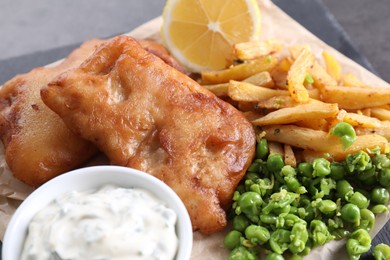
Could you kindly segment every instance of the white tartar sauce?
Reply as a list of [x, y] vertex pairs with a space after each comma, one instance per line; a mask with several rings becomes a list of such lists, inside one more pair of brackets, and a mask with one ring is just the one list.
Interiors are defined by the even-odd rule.
[[148, 191], [136, 188], [124, 188], [108, 185], [96, 191], [74, 192], [68, 193], [52, 202], [35, 216], [29, 226], [27, 237], [25, 241], [21, 259], [26, 260], [74, 260], [78, 259], [82, 260], [137, 259], [174, 259], [178, 246], [178, 240], [175, 229], [175, 225], [177, 218], [176, 213]]

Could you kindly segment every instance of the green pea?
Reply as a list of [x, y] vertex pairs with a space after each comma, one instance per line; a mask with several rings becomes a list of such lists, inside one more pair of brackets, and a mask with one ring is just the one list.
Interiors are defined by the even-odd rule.
[[279, 154], [272, 154], [268, 156], [267, 163], [267, 167], [271, 172], [276, 173], [280, 172], [284, 165], [283, 157]]
[[236, 214], [244, 213], [250, 220], [257, 222], [259, 219], [259, 215], [261, 211], [261, 206], [263, 202], [262, 198], [261, 197], [258, 193], [249, 191], [244, 193], [238, 198], [236, 210]]
[[353, 188], [347, 180], [338, 180], [336, 184], [336, 189], [338, 197], [344, 200], [346, 200], [347, 195], [351, 195], [349, 194], [353, 193]]
[[320, 192], [318, 188], [317, 187], [320, 183], [323, 178], [322, 177], [318, 177], [316, 178], [311, 180], [308, 187], [309, 193], [317, 198], [323, 197], [323, 194], [317, 194]]
[[242, 233], [238, 231], [234, 230], [231, 230], [224, 238], [224, 246], [229, 249], [232, 250], [235, 248], [240, 246], [241, 244], [241, 240], [243, 237]]
[[341, 218], [345, 221], [354, 224], [355, 226], [359, 226], [360, 224], [360, 211], [359, 207], [354, 204], [350, 203], [346, 203], [341, 209], [340, 214], [341, 212]]
[[292, 214], [289, 213], [289, 214], [280, 215], [278, 216], [284, 218], [285, 224], [284, 226], [287, 227], [292, 227], [296, 224], [304, 224], [306, 229], [306, 222], [302, 219], [296, 215]]
[[384, 213], [388, 211], [388, 207], [384, 205], [380, 204], [376, 205], [371, 208], [371, 211], [375, 214], [379, 214]]
[[295, 206], [291, 206], [289, 213], [292, 214], [297, 215], [298, 213], [298, 208]]
[[320, 182], [320, 192], [325, 196], [331, 195], [331, 191], [335, 189], [336, 189], [336, 181], [330, 178], [322, 178]]
[[364, 151], [360, 150], [354, 154], [348, 154], [345, 159], [347, 168], [350, 173], [361, 173], [372, 168], [372, 166], [371, 157]]
[[229, 260], [253, 260], [257, 259], [257, 257], [254, 251], [251, 251], [243, 246], [241, 246], [234, 248], [230, 253], [228, 259]]
[[390, 159], [385, 155], [387, 154], [378, 154], [372, 158], [373, 163], [376, 167], [376, 168], [380, 169], [385, 168], [389, 168], [390, 166]]
[[335, 237], [332, 235], [330, 233], [327, 226], [326, 225], [323, 221], [316, 219], [315, 219], [310, 222], [310, 235], [312, 239], [313, 245], [314, 246], [318, 246], [323, 245], [329, 241], [333, 240]]
[[361, 218], [359, 228], [362, 228], [368, 231], [370, 231], [374, 225], [375, 223], [375, 216], [373, 212], [371, 210], [367, 209], [362, 209], [361, 208], [360, 213]]
[[370, 192], [366, 190], [361, 188], [355, 187], [354, 190], [362, 194], [369, 200], [371, 200], [371, 192]]
[[291, 205], [286, 205], [283, 207], [278, 207], [273, 209], [273, 213], [276, 213], [274, 214], [279, 215], [285, 213], [289, 213], [291, 208]]
[[302, 252], [301, 251], [299, 255], [303, 256], [307, 256], [310, 252], [312, 247], [314, 247], [313, 245], [313, 241], [310, 239], [309, 239], [306, 244], [305, 248]]
[[390, 188], [390, 169], [388, 168], [384, 169], [381, 169], [378, 176], [378, 180], [381, 186], [385, 187], [386, 188]]
[[344, 166], [340, 163], [332, 163], [330, 167], [331, 169], [330, 177], [335, 180], [340, 180], [344, 179], [345, 174], [345, 170]]
[[389, 200], [390, 195], [389, 194], [388, 190], [385, 188], [377, 187], [373, 189], [371, 193], [371, 202], [374, 204], [387, 204]]
[[267, 214], [261, 214], [260, 219], [261, 223], [268, 224], [272, 224], [272, 225], [276, 224], [277, 220], [277, 217], [275, 215]]
[[374, 167], [359, 173], [361, 174], [357, 174], [357, 178], [363, 183], [366, 184], [368, 182], [374, 182], [375, 184], [376, 178], [376, 168]]
[[358, 192], [354, 192], [351, 196], [346, 195], [347, 199], [347, 201], [358, 206], [361, 209], [366, 208], [368, 206], [369, 202], [368, 200], [362, 193]]
[[316, 214], [315, 210], [314, 209], [310, 203], [309, 205], [307, 205], [304, 209], [304, 214], [301, 213], [301, 214], [306, 216], [303, 217], [305, 221], [309, 222], [313, 220]]
[[354, 128], [349, 124], [345, 122], [341, 122], [337, 124], [330, 130], [330, 132], [331, 134], [337, 137], [339, 137], [342, 143], [343, 149], [346, 149], [353, 144], [353, 143], [356, 139], [356, 134]]
[[250, 225], [251, 222], [250, 221], [246, 216], [241, 214], [242, 215], [236, 215], [233, 219], [233, 228], [238, 231], [242, 233], [244, 232], [246, 228]]
[[295, 170], [292, 166], [288, 165], [286, 165], [282, 167], [281, 172], [282, 176], [294, 176], [296, 175], [296, 171]]
[[352, 233], [347, 241], [346, 246], [347, 251], [351, 259], [359, 259], [360, 255], [365, 252], [369, 251], [371, 244], [371, 238], [368, 232], [364, 229], [358, 229]]
[[377, 245], [373, 248], [372, 255], [374, 256], [375, 260], [386, 260], [390, 259], [390, 247], [387, 245], [383, 243], [381, 243]]
[[256, 158], [259, 159], [265, 159], [269, 152], [269, 149], [267, 139], [263, 138], [261, 140], [257, 142], [256, 149]]
[[300, 174], [301, 175], [308, 178], [312, 178], [313, 176], [312, 177], [313, 168], [311, 164], [304, 162], [300, 163], [299, 163], [298, 167], [298, 171]]
[[323, 177], [329, 175], [331, 171], [330, 166], [330, 162], [327, 160], [323, 158], [315, 158], [313, 162], [313, 176], [316, 177]]
[[331, 200], [321, 200], [318, 206], [318, 208], [322, 213], [327, 214], [333, 212], [337, 209], [337, 204]]
[[337, 216], [333, 216], [333, 218], [329, 218], [328, 221], [328, 228], [332, 230], [342, 228], [344, 228], [344, 224], [343, 221], [340, 216], [336, 215]]
[[305, 248], [307, 240], [308, 240], [309, 234], [308, 234], [306, 222], [299, 222], [295, 223], [291, 231], [290, 240], [291, 238], [291, 244], [290, 242], [289, 248], [290, 252], [291, 252], [295, 254], [302, 252]]
[[269, 244], [271, 248], [275, 253], [279, 254], [283, 254], [284, 251], [287, 250], [291, 241], [291, 237], [290, 239], [291, 232], [287, 230], [283, 229], [278, 229], [272, 233], [269, 242]]
[[247, 172], [245, 177], [244, 186], [245, 184], [245, 189], [247, 189], [252, 185], [256, 183], [256, 182], [259, 178], [258, 174], [253, 172]]
[[302, 260], [303, 259], [302, 256], [301, 256], [297, 254], [295, 254], [291, 255], [288, 259], [289, 260]]
[[245, 233], [245, 235], [248, 240], [253, 244], [258, 244], [262, 245], [267, 242], [270, 238], [270, 232], [264, 227], [257, 225], [250, 225], [246, 228]]
[[249, 167], [247, 171], [248, 171], [248, 172], [245, 177], [247, 179], [253, 179], [250, 177], [254, 176], [252, 177], [257, 177], [256, 179], [260, 177], [256, 174], [252, 174], [255, 173], [256, 173], [260, 172], [261, 166], [261, 162], [254, 161]]
[[265, 257], [265, 260], [284, 260], [284, 257], [280, 254], [278, 254], [274, 252], [271, 253], [266, 255], [268, 256]]

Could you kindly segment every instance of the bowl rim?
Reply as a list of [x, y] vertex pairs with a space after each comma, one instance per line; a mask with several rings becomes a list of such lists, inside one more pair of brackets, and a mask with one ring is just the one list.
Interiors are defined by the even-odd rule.
[[[180, 243], [175, 259], [190, 259], [193, 242], [193, 234], [191, 220], [184, 204], [177, 194], [166, 184], [158, 178], [146, 173], [132, 168], [121, 166], [104, 165], [102, 166], [90, 166], [76, 169], [60, 175], [45, 183], [31, 193], [18, 207], [8, 223], [3, 240], [2, 253], [2, 259], [13, 260], [17, 260], [20, 256], [29, 223], [35, 214], [56, 198], [67, 192], [74, 190], [82, 190], [98, 188], [107, 184], [111, 184], [126, 188], [137, 187], [143, 188], [151, 192], [175, 211], [178, 217], [176, 225], [176, 232]], [[71, 184], [75, 185], [75, 187], [68, 186]]]

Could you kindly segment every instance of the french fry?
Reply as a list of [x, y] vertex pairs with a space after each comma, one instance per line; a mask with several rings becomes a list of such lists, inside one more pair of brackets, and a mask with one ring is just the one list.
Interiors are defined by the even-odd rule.
[[357, 135], [362, 135], [375, 134], [380, 135], [384, 137], [388, 140], [390, 141], [390, 123], [387, 122], [389, 121], [383, 121], [381, 127], [377, 128], [371, 128], [359, 127], [355, 127], [355, 131]]
[[257, 102], [256, 107], [256, 108], [261, 109], [265, 108], [266, 109], [278, 109], [283, 108], [297, 106], [295, 105], [301, 104], [290, 98], [292, 97], [288, 95], [284, 96], [275, 96], [268, 99]]
[[330, 128], [331, 125], [328, 123], [327, 119], [321, 118], [317, 119], [303, 120], [293, 123], [297, 126], [308, 128], [315, 130], [320, 130], [325, 131], [327, 132]]
[[317, 158], [333, 159], [334, 158], [330, 158], [330, 154], [322, 152], [323, 151], [318, 152], [320, 151], [307, 150], [303, 150], [300, 154], [302, 162], [303, 161], [309, 163], [313, 163], [313, 161]]
[[295, 155], [293, 150], [291, 146], [286, 144], [284, 146], [284, 160], [286, 165], [289, 165], [293, 167], [296, 167], [297, 163]]
[[361, 114], [366, 116], [371, 117], [371, 113], [372, 109], [370, 108], [365, 108], [360, 110], [359, 110], [355, 113]]
[[293, 62], [292, 58], [286, 57], [280, 61], [278, 65], [278, 69], [279, 68], [286, 73], [289, 71]]
[[333, 55], [326, 51], [323, 51], [322, 54], [323, 57], [325, 62], [326, 68], [326, 70], [331, 77], [338, 82], [340, 80], [341, 76], [341, 67], [339, 63], [335, 57]]
[[[347, 111], [343, 109], [339, 109], [339, 111], [337, 115], [333, 118], [331, 118], [327, 120], [328, 122], [328, 130], [330, 129], [338, 123], [343, 122], [344, 122], [344, 118], [348, 112]], [[313, 129], [315, 129], [314, 127]]]
[[383, 108], [372, 108], [371, 110], [371, 114], [372, 116], [377, 118], [381, 120], [385, 120], [390, 121], [390, 110]]
[[284, 158], [284, 150], [281, 144], [282, 143], [276, 142], [268, 142], [269, 154], [279, 154], [283, 156]]
[[326, 71], [318, 62], [314, 62], [313, 66], [309, 69], [309, 72], [312, 77], [314, 81], [313, 85], [317, 88], [320, 89], [324, 88], [324, 87], [329, 85], [332, 86], [337, 85], [337, 84], [336, 80], [331, 77]]
[[300, 53], [296, 59], [293, 63], [287, 75], [287, 83], [288, 89], [292, 98], [298, 102], [304, 103], [309, 101], [309, 95], [307, 90], [303, 84], [307, 75], [309, 68], [313, 66], [314, 60], [314, 56], [307, 48], [303, 48]]
[[311, 52], [311, 48], [308, 44], [305, 44], [301, 45], [294, 45], [289, 47], [288, 49], [293, 60], [296, 60], [299, 55], [302, 51], [302, 49], [306, 49], [307, 51]]
[[[296, 106], [297, 105], [302, 104], [298, 102], [294, 100], [293, 100], [291, 96], [275, 96], [266, 100], [262, 100], [257, 102], [254, 107], [256, 110], [263, 109], [273, 109], [271, 110], [277, 109]], [[310, 97], [309, 102], [313, 102], [318, 101], [318, 100], [320, 96], [320, 92], [316, 89], [312, 89], [314, 90], [309, 90], [309, 95]]]
[[270, 71], [271, 76], [276, 86], [283, 89], [287, 89], [287, 74], [293, 62], [293, 61], [290, 57], [286, 57], [282, 59], [281, 59], [279, 63]]
[[243, 82], [251, 83], [251, 84], [259, 86], [271, 88], [275, 86], [275, 85], [271, 76], [269, 72], [268, 71], [265, 71], [258, 73], [251, 76], [243, 80]]
[[325, 86], [321, 91], [323, 101], [329, 103], [338, 103], [340, 108], [349, 109], [361, 109], [369, 107], [375, 107], [385, 105], [389, 103], [390, 97], [390, 88], [369, 88], [353, 87], [331, 86]]
[[[238, 108], [255, 127], [256, 133], [267, 139], [271, 152], [281, 154], [284, 158], [286, 164], [296, 166], [297, 161], [303, 161], [310, 162], [319, 157], [337, 161], [344, 159], [347, 155], [362, 150], [371, 153], [371, 149], [379, 147], [382, 152], [388, 152], [390, 136], [390, 88], [377, 88], [367, 85], [351, 73], [342, 74], [340, 63], [328, 51], [323, 51], [322, 55], [325, 63], [324, 67], [316, 60], [309, 46], [305, 45], [289, 47], [290, 55], [286, 56], [278, 48], [272, 49], [264, 42], [251, 42], [236, 45], [235, 57], [244, 60], [242, 64], [236, 65], [224, 70], [211, 72], [202, 72], [203, 83], [207, 83], [206, 88], [225, 99]], [[346, 122], [353, 126], [357, 135], [356, 139], [350, 147], [343, 149], [341, 140], [337, 137], [329, 134], [329, 130], [338, 122]], [[265, 66], [267, 56], [262, 55], [275, 55], [273, 62], [269, 67]], [[279, 61], [276, 57], [281, 57]]]
[[209, 90], [215, 94], [215, 95], [219, 97], [223, 97], [228, 95], [228, 89], [229, 83], [220, 83], [222, 84], [205, 85], [201, 85], [205, 88]]
[[355, 76], [354, 74], [350, 73], [345, 73], [342, 78], [342, 82], [344, 86], [361, 87], [371, 87], [367, 85]]
[[262, 126], [262, 125], [281, 124], [287, 124], [292, 123], [303, 120], [310, 120], [323, 119], [336, 116], [339, 110], [337, 104], [331, 104], [320, 102], [312, 102], [310, 103], [302, 104], [292, 107], [284, 108], [271, 112], [265, 116], [264, 116], [252, 121], [252, 124]]
[[[310, 67], [308, 72], [312, 77], [314, 81], [314, 86], [320, 89], [328, 85], [337, 85], [337, 81], [329, 75], [325, 69], [316, 61], [314, 61], [314, 63], [312, 67], [311, 68]], [[297, 57], [299, 52], [304, 48], [310, 50], [310, 47], [307, 45], [296, 45], [298, 46], [294, 46], [289, 49], [292, 57], [295, 58]]]
[[389, 146], [388, 140], [384, 137], [380, 135], [376, 134], [369, 134], [365, 135], [357, 136], [355, 141], [351, 146], [344, 150], [341, 146], [335, 146], [331, 149], [323, 152], [330, 155], [328, 157], [334, 160], [339, 161], [345, 159], [348, 154], [353, 154], [361, 150], [371, 154], [371, 150], [375, 148], [379, 148], [382, 154], [388, 152], [388, 144]]
[[239, 80], [237, 81], [243, 80], [257, 73], [265, 71], [269, 71], [271, 69], [277, 64], [278, 60], [275, 56], [269, 55], [268, 56], [264, 56], [257, 59], [248, 61], [231, 67], [223, 70], [211, 71], [205, 71], [201, 73], [202, 84], [216, 84], [229, 82], [229, 80]]
[[350, 113], [346, 113], [343, 118], [343, 121], [353, 126], [358, 126], [370, 128], [377, 128], [381, 126], [381, 121], [376, 118], [371, 117], [363, 115], [364, 114]]
[[368, 152], [372, 149], [378, 147], [383, 152], [387, 151], [388, 147], [388, 142], [385, 137], [375, 134], [371, 134], [358, 136], [353, 144], [346, 149], [343, 149], [340, 140], [324, 131], [315, 130], [311, 129], [298, 127], [293, 125], [274, 125], [262, 127], [262, 130], [265, 131], [265, 139], [272, 141], [290, 145], [304, 149], [311, 150], [323, 153], [326, 153], [336, 160], [342, 160], [349, 154], [354, 153], [360, 150], [364, 150]]
[[233, 45], [234, 50], [237, 58], [241, 60], [249, 60], [261, 57], [275, 52], [279, 52], [282, 48], [282, 46], [279, 41], [272, 40], [268, 40], [266, 41], [252, 41], [240, 43]]
[[[300, 127], [292, 125], [272, 125], [268, 126], [263, 126], [262, 129], [265, 133], [265, 138], [270, 141], [277, 142], [290, 145], [298, 148], [315, 150], [317, 151], [330, 150], [332, 145], [333, 145], [339, 141], [335, 137], [331, 137], [327, 132], [323, 131]], [[331, 145], [328, 139], [330, 138], [334, 139]]]
[[250, 102], [266, 100], [274, 96], [288, 96], [289, 92], [285, 90], [281, 90], [271, 89], [254, 85], [249, 83], [231, 80], [229, 83], [228, 92], [228, 96], [237, 101], [246, 101]]
[[308, 92], [310, 99], [313, 99], [320, 100], [321, 96], [321, 93], [319, 89], [309, 89]]
[[[290, 92], [286, 90], [272, 89], [254, 85], [246, 82], [231, 80], [228, 87], [228, 96], [232, 98], [233, 100], [238, 101], [254, 102], [259, 101], [263, 101], [276, 96], [290, 96]], [[308, 91], [310, 97], [312, 97], [315, 99], [319, 98], [320, 92], [315, 89]], [[311, 99], [309, 97], [308, 102]]]

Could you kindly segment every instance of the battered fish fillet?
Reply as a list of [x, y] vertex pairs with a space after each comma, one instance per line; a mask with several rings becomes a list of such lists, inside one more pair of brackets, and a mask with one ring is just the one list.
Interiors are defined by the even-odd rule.
[[100, 47], [93, 56], [76, 69], [62, 74], [41, 91], [42, 98], [47, 105], [62, 117], [67, 126], [80, 136], [95, 143], [108, 157], [112, 164], [136, 168], [156, 176], [175, 190], [188, 209], [194, 229], [207, 234], [221, 230], [227, 223], [225, 210], [231, 205], [233, 192], [241, 179], [254, 156], [255, 136], [253, 128], [240, 112], [227, 103], [222, 101], [188, 77], [167, 65], [160, 59], [142, 49], [138, 43], [130, 37], [121, 36], [113, 39]]
[[178, 63], [178, 61], [172, 57], [167, 49], [162, 45], [154, 41], [150, 40], [138, 40], [142, 47], [149, 52], [157, 56], [163, 60], [164, 62], [183, 73], [186, 73], [186, 69]]
[[88, 57], [93, 53], [97, 46], [104, 41], [94, 39], [83, 44], [80, 48], [73, 51], [65, 61], [52, 68], [36, 68], [26, 74], [19, 75], [4, 84], [0, 91], [0, 137], [5, 147], [5, 159], [15, 177], [29, 185], [35, 187], [62, 173], [78, 166], [95, 154], [97, 150], [94, 145], [71, 132], [63, 122], [61, 118], [46, 106], [42, 101], [40, 95], [40, 89], [53, 79], [57, 75], [71, 68], [77, 67]]

